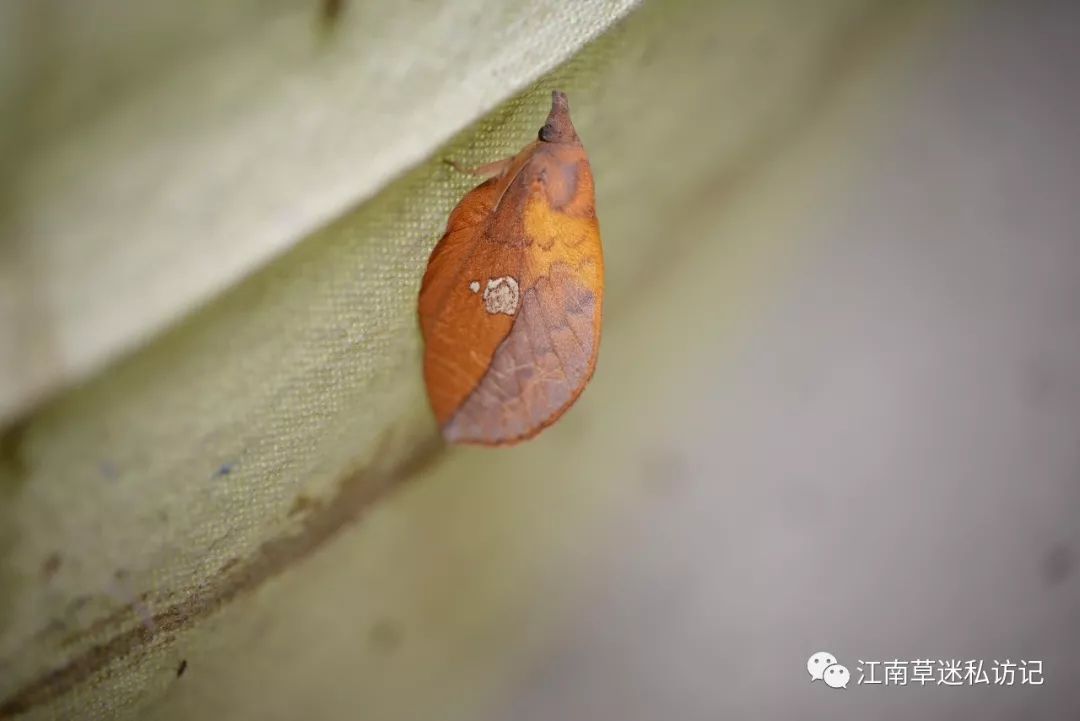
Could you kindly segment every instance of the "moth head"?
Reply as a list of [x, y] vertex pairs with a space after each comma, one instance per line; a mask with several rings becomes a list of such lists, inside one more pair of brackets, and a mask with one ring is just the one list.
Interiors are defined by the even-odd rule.
[[568, 100], [564, 93], [556, 90], [552, 92], [552, 107], [545, 123], [538, 133], [538, 139], [543, 142], [556, 143], [578, 143], [579, 139], [570, 118]]

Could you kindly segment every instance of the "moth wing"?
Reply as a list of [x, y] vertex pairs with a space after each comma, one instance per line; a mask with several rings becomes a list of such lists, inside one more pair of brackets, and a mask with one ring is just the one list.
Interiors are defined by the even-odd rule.
[[501, 189], [498, 178], [492, 178], [470, 191], [451, 213], [445, 233], [431, 253], [421, 286], [419, 301], [420, 324], [425, 343], [424, 373], [429, 399], [440, 427], [446, 425], [488, 372], [491, 361], [498, 347], [510, 332], [514, 320], [512, 314], [487, 312], [484, 298], [491, 280], [505, 277], [520, 278], [526, 260], [521, 249], [490, 241], [487, 236]]
[[[447, 441], [490, 444], [508, 443], [529, 438], [559, 418], [577, 399], [594, 371], [598, 352], [602, 305], [603, 265], [599, 230], [594, 211], [592, 177], [583, 151], [568, 158], [536, 157], [523, 176], [523, 202], [506, 211], [518, 220], [523, 265], [518, 312], [490, 359], [488, 370], [457, 410], [442, 426]], [[573, 202], [566, 202], [565, 174], [560, 170], [569, 164], [573, 167], [575, 190]], [[498, 211], [493, 219], [496, 228], [501, 225]], [[549, 182], [555, 176], [560, 183]]]

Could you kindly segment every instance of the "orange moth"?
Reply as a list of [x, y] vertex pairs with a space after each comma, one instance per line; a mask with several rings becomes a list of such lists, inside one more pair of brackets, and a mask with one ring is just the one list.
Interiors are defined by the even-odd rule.
[[509, 444], [532, 437], [558, 419], [575, 402], [594, 372], [599, 347], [603, 288], [602, 250], [594, 202], [594, 184], [588, 159], [570, 118], [566, 95], [555, 90], [550, 112], [536, 139], [512, 157], [467, 171], [488, 179], [465, 195], [449, 216], [446, 231], [430, 255], [419, 294], [419, 319], [425, 343], [424, 373], [428, 397], [445, 440], [453, 443]]

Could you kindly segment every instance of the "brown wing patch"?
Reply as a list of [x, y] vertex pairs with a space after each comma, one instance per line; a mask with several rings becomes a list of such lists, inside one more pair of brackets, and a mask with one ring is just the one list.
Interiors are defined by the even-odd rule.
[[503, 443], [530, 437], [557, 419], [576, 399], [591, 375], [594, 366], [598, 340], [594, 331], [600, 308], [595, 295], [579, 284], [564, 266], [555, 266], [551, 277], [541, 278], [524, 293], [520, 311], [511, 331], [494, 354], [488, 371], [474, 391], [442, 429], [450, 442]]
[[433, 251], [421, 286], [419, 312], [425, 347], [424, 375], [433, 409], [440, 425], [447, 421], [485, 373], [495, 350], [510, 331], [514, 320], [509, 314], [488, 314], [475, 288], [484, 289], [489, 277], [480, 277], [477, 269], [503, 276], [519, 276], [522, 263], [521, 254], [488, 241], [484, 237], [499, 190], [497, 180], [493, 178], [480, 185], [465, 197], [450, 216], [447, 231]]

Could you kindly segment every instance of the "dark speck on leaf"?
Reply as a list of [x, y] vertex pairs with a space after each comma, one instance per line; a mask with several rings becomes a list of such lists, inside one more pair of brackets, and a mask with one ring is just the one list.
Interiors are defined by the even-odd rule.
[[213, 477], [223, 477], [229, 475], [232, 471], [235, 465], [236, 464], [230, 463], [226, 463], [219, 467], [215, 473]]
[[176, 677], [178, 678], [182, 676], [185, 672], [188, 665], [187, 659], [182, 659], [179, 664], [176, 671]]
[[322, 0], [321, 18], [325, 27], [329, 28], [336, 24], [340, 17], [344, 9], [345, 4], [345, 0]]
[[58, 552], [52, 552], [45, 560], [42, 565], [42, 575], [47, 580], [52, 578], [60, 568], [62, 562], [62, 558]]

